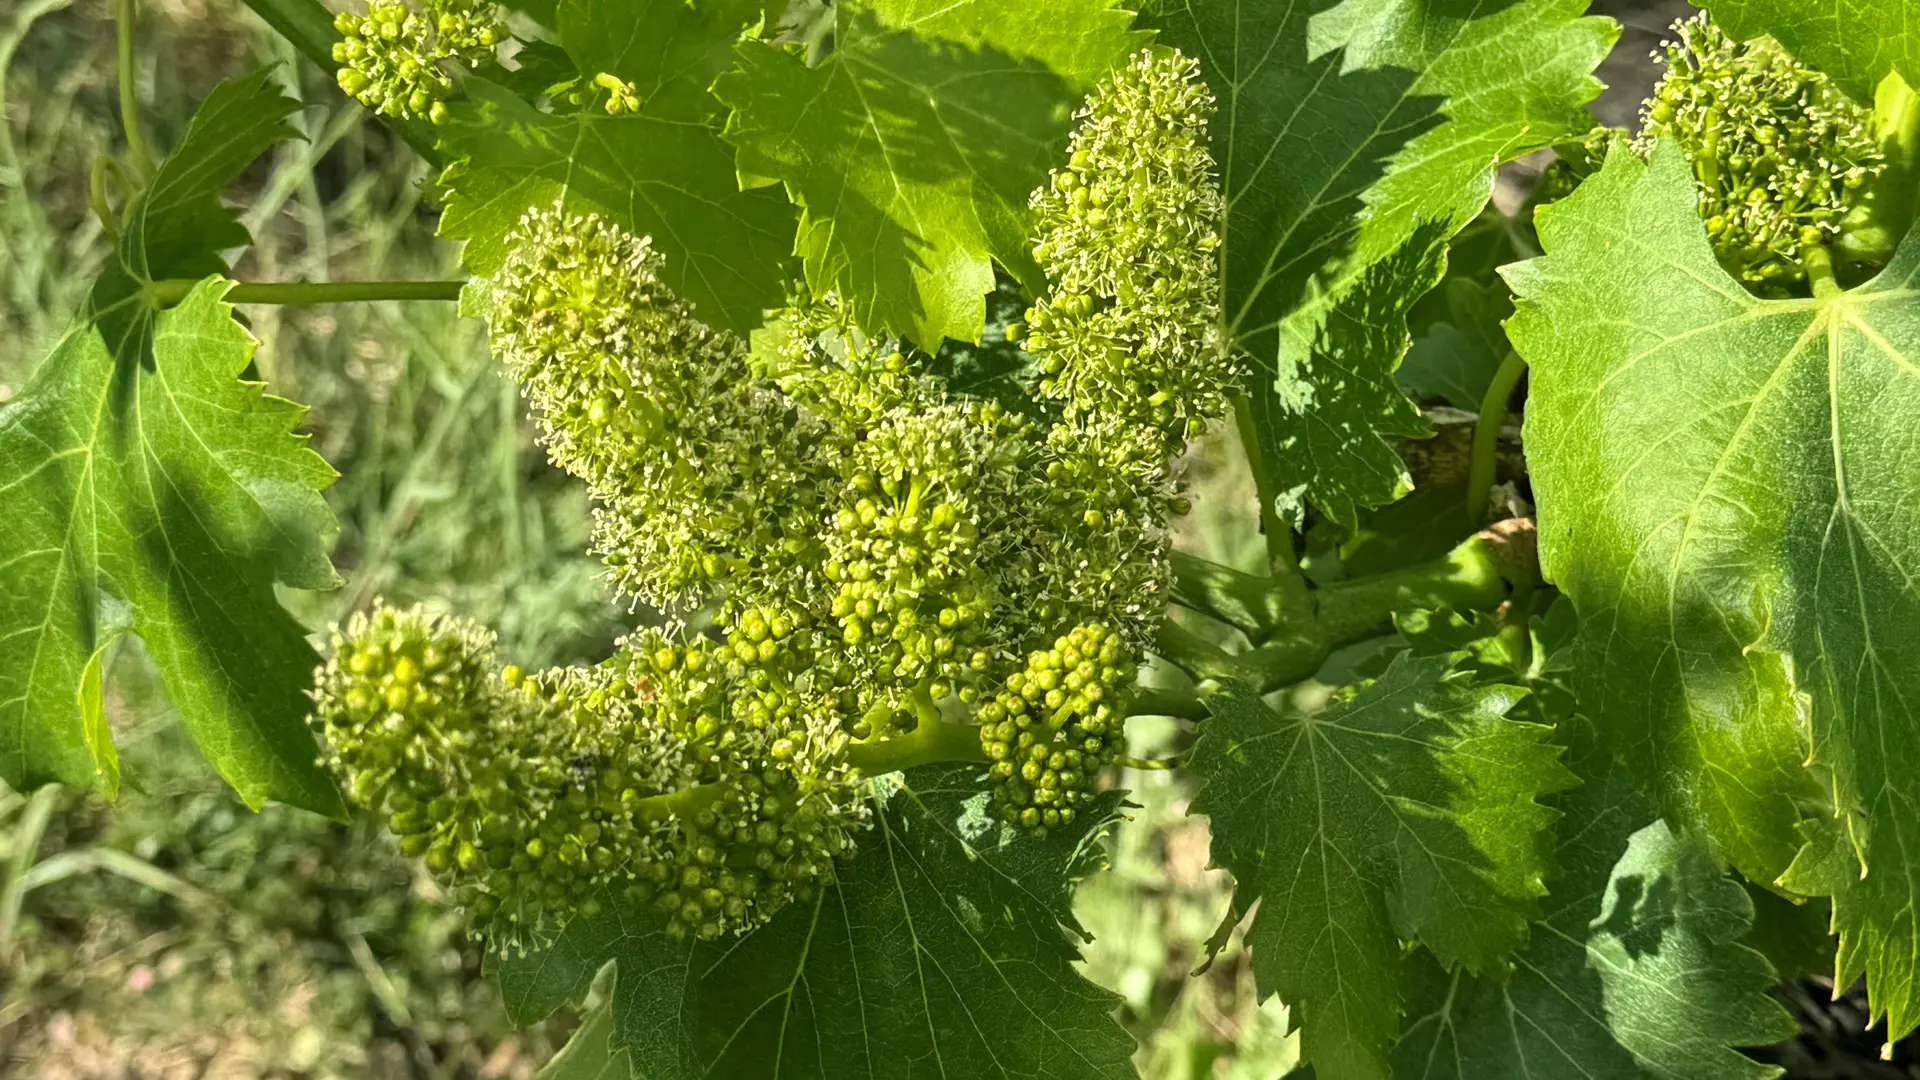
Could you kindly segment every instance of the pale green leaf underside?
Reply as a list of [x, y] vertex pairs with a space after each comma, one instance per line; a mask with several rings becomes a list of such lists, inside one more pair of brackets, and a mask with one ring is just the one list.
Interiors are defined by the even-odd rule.
[[[1466, 225], [1490, 197], [1496, 165], [1586, 127], [1580, 107], [1600, 89], [1591, 75], [1616, 33], [1609, 20], [1585, 17], [1582, 0], [1428, 2], [1424, 0], [1348, 0], [1318, 13], [1305, 0], [1191, 0], [1164, 4], [1162, 40], [1200, 58], [1220, 104], [1213, 140], [1230, 206], [1223, 263], [1227, 323], [1232, 342], [1252, 359], [1248, 395], [1270, 460], [1278, 460], [1289, 413], [1331, 400], [1315, 388], [1348, 378], [1362, 379], [1373, 405], [1356, 420], [1383, 435], [1404, 429], [1406, 406], [1375, 391], [1391, 391], [1404, 340], [1342, 362], [1340, 373], [1316, 372], [1326, 316], [1373, 265], [1401, 251], [1424, 222], [1439, 221], [1446, 236]], [[1298, 487], [1322, 505], [1380, 505], [1404, 491], [1405, 473], [1378, 467], [1383, 458], [1371, 452], [1354, 459], [1335, 458], [1278, 488]]]
[[[277, 604], [274, 583], [320, 589], [337, 583], [323, 554], [333, 520], [319, 493], [335, 474], [292, 430], [305, 410], [238, 379], [255, 346], [222, 299], [229, 283], [211, 277], [171, 311], [126, 320], [127, 332], [110, 344], [94, 322], [80, 323], [62, 340], [18, 398], [0, 410], [0, 775], [15, 788], [52, 781], [113, 790], [118, 760], [100, 715], [99, 655], [121, 631], [137, 633], [161, 675], [166, 694], [204, 754], [250, 806], [270, 798], [340, 814], [339, 796], [318, 766], [303, 693], [317, 659], [300, 626]], [[135, 344], [151, 332], [150, 371]]]
[[1762, 301], [1747, 293], [1717, 265], [1696, 212], [1692, 179], [1678, 148], [1663, 143], [1648, 166], [1622, 147], [1570, 199], [1539, 214], [1546, 256], [1508, 272], [1521, 303], [1508, 331], [1533, 370], [1526, 430], [1546, 574], [1573, 598], [1583, 619], [1583, 701], [1604, 732], [1664, 782], [1668, 808], [1705, 825], [1722, 850], [1755, 881], [1778, 879], [1799, 847], [1798, 814], [1823, 800], [1802, 760], [1830, 775], [1836, 808], [1850, 828], [1814, 828], [1790, 885], [1833, 892], [1842, 984], [1865, 971], [1875, 1008], [1889, 1012], [1895, 1039], [1914, 1027], [1920, 860], [1920, 812], [1902, 793], [1920, 767], [1920, 597], [1912, 572], [1920, 563], [1920, 344], [1920, 248], [1910, 236], [1880, 278], [1852, 292], [1817, 300]]
[[1312, 716], [1278, 714], [1241, 686], [1231, 685], [1210, 701], [1211, 715], [1193, 752], [1192, 767], [1205, 783], [1192, 809], [1211, 818], [1213, 860], [1235, 874], [1237, 910], [1261, 903], [1247, 938], [1260, 991], [1279, 994], [1300, 1021], [1302, 1054], [1322, 1080], [1386, 1077], [1390, 1045], [1399, 1029], [1402, 941], [1418, 941], [1450, 964], [1494, 974], [1526, 937], [1526, 917], [1545, 871], [1545, 833], [1556, 815], [1534, 799], [1571, 783], [1545, 728], [1504, 718], [1523, 691], [1503, 686], [1472, 687], [1463, 676], [1448, 674], [1450, 657], [1401, 657], [1354, 698]]
[[666, 258], [663, 279], [709, 323], [743, 332], [759, 325], [764, 311], [784, 303], [794, 213], [775, 190], [738, 190], [733, 155], [711, 126], [649, 116], [613, 117], [589, 112], [567, 115], [540, 112], [501, 86], [472, 77], [465, 82], [469, 98], [451, 106], [449, 119], [438, 127], [441, 149], [452, 164], [441, 181], [449, 190], [441, 233], [468, 242], [462, 260], [475, 274], [491, 274], [505, 257], [507, 237], [527, 209], [561, 203], [572, 214], [596, 213], [638, 235], [649, 235]]
[[1910, 84], [1920, 84], [1920, 3], [1915, 0], [1711, 0], [1703, 5], [1731, 33], [1742, 40], [1765, 34], [1773, 36], [1799, 60], [1831, 76], [1858, 101], [1871, 105], [1876, 85], [1888, 72], [1898, 70]]
[[535, 1080], [645, 1080], [633, 1067], [630, 1052], [615, 1045], [611, 999], [603, 999], [587, 1013], [566, 1044], [537, 1074]]
[[653, 1080], [748, 1077], [782, 1080], [823, 1077], [846, 1080], [940, 1076], [985, 1080], [1117, 1080], [1134, 1077], [1131, 1039], [1112, 1016], [1119, 998], [1083, 979], [1072, 967], [1078, 953], [1069, 938], [1071, 884], [1102, 864], [1097, 838], [1118, 807], [1115, 793], [1073, 826], [1036, 839], [999, 824], [975, 766], [927, 766], [891, 781], [857, 854], [813, 903], [796, 905], [747, 937], [689, 948], [669, 940], [652, 914], [610, 907], [601, 915], [577, 918], [550, 946], [528, 955], [493, 959], [509, 1009], [521, 1021], [535, 1019], [582, 992], [605, 960], [618, 962], [611, 1012], [616, 1043], [628, 1047], [636, 1072]]
[[841, 5], [834, 52], [815, 68], [793, 53], [756, 41], [741, 44], [735, 69], [717, 81], [714, 91], [733, 110], [726, 135], [738, 148], [741, 174], [780, 180], [803, 214], [794, 247], [814, 291], [840, 291], [864, 326], [902, 334], [931, 351], [945, 338], [979, 341], [996, 259], [1036, 292], [1045, 284], [1032, 256], [1026, 200], [1060, 158], [1079, 98], [1098, 76], [1146, 40], [1128, 29], [1129, 16], [1105, 0], [1078, 0], [1041, 6], [1014, 0], [967, 0], [938, 4], [915, 0]]

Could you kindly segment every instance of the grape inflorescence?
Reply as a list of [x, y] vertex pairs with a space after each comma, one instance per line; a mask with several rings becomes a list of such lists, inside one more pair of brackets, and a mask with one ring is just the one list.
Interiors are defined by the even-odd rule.
[[489, 0], [430, 0], [418, 11], [403, 0], [369, 0], [365, 15], [342, 12], [335, 16], [334, 27], [344, 38], [333, 47], [337, 82], [344, 92], [381, 115], [441, 122], [446, 114], [445, 101], [455, 88], [448, 66], [456, 62], [471, 68], [494, 61], [496, 47], [509, 37]]
[[1871, 133], [1871, 109], [1848, 98], [1828, 77], [1796, 61], [1769, 38], [1736, 42], [1703, 12], [1674, 24], [1675, 38], [1663, 45], [1667, 71], [1643, 110], [1643, 129], [1635, 145], [1646, 154], [1663, 135], [1677, 140], [1691, 164], [1708, 233], [1723, 264], [1744, 281], [1757, 286], [1780, 287], [1805, 280], [1807, 250], [1833, 242], [1865, 186], [1884, 168], [1883, 156]]
[[[623, 641], [607, 663], [531, 674], [496, 667], [489, 635], [458, 620], [388, 607], [355, 617], [335, 633], [332, 656], [319, 672], [315, 713], [332, 765], [496, 934], [524, 936], [567, 914], [615, 899], [656, 905], [675, 933], [709, 937], [752, 929], [829, 880], [862, 831], [867, 781], [851, 761], [891, 761], [881, 747], [925, 745], [951, 750], [945, 731], [975, 731], [984, 780], [1009, 822], [1038, 832], [1072, 822], [1122, 747], [1129, 694], [1141, 655], [1163, 616], [1170, 575], [1168, 519], [1186, 511], [1172, 457], [1194, 430], [1222, 409], [1236, 371], [1214, 339], [1219, 318], [1211, 252], [1218, 246], [1219, 211], [1204, 126], [1211, 105], [1192, 65], [1173, 53], [1144, 54], [1117, 72], [1089, 100], [1068, 174], [1104, 193], [1099, 204], [1056, 195], [1080, 189], [1054, 181], [1038, 196], [1041, 257], [1057, 281], [1037, 307], [1031, 351], [1061, 407], [1052, 422], [990, 398], [954, 393], [929, 369], [931, 358], [900, 340], [860, 329], [835, 294], [798, 294], [747, 342], [698, 319], [664, 281], [665, 259], [647, 238], [560, 204], [529, 209], [505, 245], [508, 255], [469, 309], [484, 313], [494, 351], [523, 387], [554, 463], [583, 479], [596, 504], [594, 542], [617, 590], [665, 614], [666, 624]], [[1087, 296], [1103, 316], [1042, 318], [1039, 311], [1077, 312]]]

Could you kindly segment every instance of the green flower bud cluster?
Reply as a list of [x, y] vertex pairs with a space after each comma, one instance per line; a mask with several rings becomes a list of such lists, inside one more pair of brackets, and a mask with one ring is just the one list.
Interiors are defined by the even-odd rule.
[[1091, 93], [1071, 140], [1069, 160], [1031, 199], [1041, 226], [1034, 254], [1052, 282], [1052, 293], [1029, 310], [1024, 348], [1041, 360], [1044, 392], [1064, 402], [1066, 417], [1121, 419], [1165, 433], [1168, 452], [1177, 451], [1210, 417], [1220, 415], [1241, 373], [1220, 335], [1219, 251], [1225, 204], [1215, 181], [1206, 128], [1215, 104], [1195, 61], [1165, 49], [1140, 52]]
[[337, 82], [345, 93], [382, 115], [442, 122], [446, 113], [445, 100], [455, 88], [446, 66], [453, 61], [473, 68], [494, 60], [495, 47], [509, 36], [490, 2], [483, 0], [429, 0], [424, 10], [416, 11], [403, 0], [369, 0], [367, 13], [361, 17], [345, 11], [335, 16], [334, 26], [344, 38], [333, 46], [333, 59], [338, 65]]
[[752, 365], [754, 374], [775, 384], [781, 393], [852, 436], [882, 422], [888, 415], [904, 407], [923, 407], [943, 400], [945, 390], [910, 358], [912, 350], [891, 339], [875, 339], [861, 330], [837, 294], [829, 292], [817, 298], [797, 297], [752, 335]]
[[1754, 285], [1782, 287], [1805, 278], [1805, 250], [1831, 241], [1861, 190], [1885, 165], [1870, 131], [1870, 110], [1848, 98], [1824, 75], [1797, 62], [1769, 38], [1737, 43], [1702, 13], [1674, 24], [1677, 39], [1664, 44], [1667, 72], [1643, 109], [1643, 128], [1635, 147], [1648, 154], [1661, 135], [1675, 138], [1687, 154], [1698, 185], [1700, 211], [1720, 260], [1739, 278]]
[[327, 746], [325, 761], [341, 775], [355, 800], [384, 813], [406, 852], [419, 856], [498, 941], [522, 942], [575, 910], [592, 910], [608, 892], [663, 909], [672, 931], [710, 937], [752, 929], [830, 877], [867, 815], [862, 779], [843, 762], [847, 741], [831, 708], [702, 642], [682, 647], [657, 634], [630, 639], [608, 665], [522, 674], [516, 667], [494, 672], [491, 636], [460, 620], [380, 606], [335, 630], [330, 658], [316, 675], [314, 721]]
[[1148, 649], [1171, 591], [1170, 535], [1166, 522], [1189, 511], [1189, 501], [1179, 493], [1174, 471], [1157, 431], [1112, 418], [1058, 424], [1048, 431], [1044, 482], [1031, 495], [1031, 542], [1022, 587], [1049, 626], [1098, 621], [1119, 635], [1127, 649], [1137, 653]]
[[1092, 780], [1100, 770], [1113, 762], [1124, 742], [1125, 697], [1134, 675], [1135, 662], [1116, 634], [1099, 624], [1083, 624], [1055, 641], [1051, 648], [1031, 652], [1025, 670], [1009, 676], [1004, 689], [979, 710], [981, 744], [990, 760], [996, 806], [1007, 821], [1033, 830], [1072, 823], [1077, 807], [1092, 796]]
[[597, 502], [595, 540], [618, 589], [664, 610], [686, 605], [723, 588], [752, 598], [810, 594], [818, 588], [808, 568], [819, 566], [818, 524], [828, 511], [821, 488], [833, 489], [839, 455], [831, 430], [752, 375], [740, 339], [709, 329], [659, 279], [663, 260], [650, 243], [592, 215], [570, 217], [557, 207], [529, 209], [508, 241], [508, 257], [491, 283], [487, 314], [492, 345], [540, 414], [543, 441], [553, 462], [584, 479]]
[[842, 665], [852, 672], [852, 710], [861, 716], [856, 737], [886, 729], [891, 718], [926, 714], [926, 704], [953, 696], [970, 705], [976, 698], [976, 685], [992, 669], [998, 630], [987, 617], [999, 599], [994, 593], [995, 545], [1006, 541], [996, 508], [1007, 508], [1018, 495], [1032, 451], [1029, 422], [990, 402], [949, 402], [917, 411], [901, 408], [868, 432], [850, 456], [848, 484], [827, 536], [826, 576], [836, 584], [828, 610], [841, 629]]

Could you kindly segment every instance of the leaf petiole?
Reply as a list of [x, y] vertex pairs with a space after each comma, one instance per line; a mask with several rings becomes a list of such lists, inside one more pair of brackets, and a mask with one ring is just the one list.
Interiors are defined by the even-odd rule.
[[1473, 434], [1466, 496], [1469, 519], [1477, 526], [1484, 520], [1494, 480], [1499, 436], [1508, 415], [1508, 408], [1514, 389], [1527, 366], [1517, 352], [1509, 350], [1493, 377], [1483, 398]]
[[146, 142], [138, 117], [137, 84], [133, 35], [136, 11], [135, 0], [115, 0], [114, 10], [117, 32], [117, 75], [120, 112], [126, 141], [128, 162], [143, 184], [154, 175], [154, 161]]
[[[225, 295], [226, 302], [236, 304], [306, 304], [392, 300], [458, 301], [465, 281], [367, 281], [268, 283], [236, 283]], [[152, 307], [166, 307], [183, 299], [198, 282], [178, 279], [148, 282], [142, 289], [143, 296]]]

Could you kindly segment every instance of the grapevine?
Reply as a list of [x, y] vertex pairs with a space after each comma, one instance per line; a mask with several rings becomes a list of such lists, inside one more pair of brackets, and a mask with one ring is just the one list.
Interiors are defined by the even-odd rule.
[[[1920, 56], [1894, 3], [1716, 0], [1673, 25], [1630, 118], [1595, 97], [1619, 26], [1572, 0], [1445, 11], [1411, 0], [1291, 4], [846, 0], [840, 4], [243, 0], [303, 58], [222, 81], [183, 128], [144, 121], [134, 2], [115, 2], [120, 146], [82, 170], [100, 265], [69, 329], [0, 406], [0, 779], [11, 789], [120, 791], [118, 659], [149, 669], [201, 754], [241, 800], [381, 823], [476, 943], [516, 1023], [578, 1007], [584, 1020], [549, 1075], [1112, 1078], [1164, 1074], [1165, 987], [1123, 998], [1091, 980], [1076, 894], [1129, 829], [1129, 787], [1204, 823], [1219, 929], [1167, 945], [1286, 1007], [1287, 1060], [1326, 1080], [1459, 1076], [1760, 1078], [1794, 1058], [1798, 981], [1855, 985], [1888, 1056], [1920, 1025], [1916, 776], [1920, 776], [1920, 526], [1910, 488], [1920, 469], [1920, 239]], [[454, 304], [487, 346], [463, 371], [530, 434], [502, 457], [582, 499], [578, 534], [625, 622], [590, 654], [560, 651], [463, 601], [391, 602], [381, 546], [417, 508], [396, 503], [339, 546], [330, 454], [362, 435], [273, 393], [287, 368], [266, 305]], [[442, 279], [284, 280], [248, 247], [286, 200], [277, 179], [254, 211], [228, 205], [255, 161], [316, 137], [306, 180], [352, 169], [332, 142], [361, 119], [394, 133], [355, 147], [424, 159], [416, 192], [464, 272]], [[0, 952], [12, 939], [53, 796], [33, 794], [0, 896]], [[0, 140], [0, 184], [25, 174], [10, 137]], [[423, 463], [462, 417], [437, 417]]]

